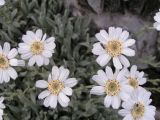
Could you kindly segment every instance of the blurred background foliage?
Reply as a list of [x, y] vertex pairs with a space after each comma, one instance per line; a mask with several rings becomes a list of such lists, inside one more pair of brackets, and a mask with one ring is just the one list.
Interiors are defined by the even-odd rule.
[[[158, 109], [160, 105], [159, 102], [160, 97], [156, 95], [160, 94], [160, 58], [159, 54], [160, 50], [160, 40], [159, 33], [152, 28], [153, 22], [153, 17], [160, 7], [160, 1], [156, 0], [77, 0], [6, 0], [5, 6], [0, 7], [0, 43], [2, 44], [6, 41], [11, 43], [13, 47], [17, 47], [18, 43], [21, 42], [22, 35], [25, 34], [27, 30], [31, 30], [35, 31], [37, 28], [41, 28], [49, 36], [54, 36], [56, 39], [56, 51], [53, 55], [50, 65], [38, 68], [39, 67], [30, 67], [16, 68], [20, 76], [15, 81], [11, 80], [9, 83], [0, 85], [0, 96], [5, 96], [5, 103], [7, 107], [4, 111], [4, 120], [79, 120], [121, 120], [122, 118], [118, 116], [117, 111], [110, 109], [106, 109], [103, 104], [103, 100], [104, 96], [91, 96], [89, 92], [91, 88], [95, 83], [90, 78], [101, 68], [95, 61], [96, 57], [91, 53], [92, 45], [96, 40], [94, 36], [96, 32], [103, 28], [107, 30], [107, 27], [111, 25], [119, 26], [123, 27], [131, 32], [131, 36], [137, 40], [137, 44], [134, 47], [138, 54], [135, 58], [131, 58], [132, 64], [137, 64], [140, 70], [145, 71], [148, 78], [148, 83], [144, 86], [153, 92], [153, 103]], [[79, 84], [74, 89], [74, 91], [69, 107], [65, 108], [58, 106], [55, 110], [43, 107], [42, 102], [37, 99], [37, 96], [40, 92], [40, 90], [35, 88], [35, 82], [39, 79], [47, 79], [49, 73], [53, 65], [63, 65], [70, 70], [70, 76], [78, 78]], [[132, 26], [128, 25], [124, 18], [129, 21], [130, 16], [133, 21], [130, 21]], [[116, 21], [112, 23], [112, 19]]]

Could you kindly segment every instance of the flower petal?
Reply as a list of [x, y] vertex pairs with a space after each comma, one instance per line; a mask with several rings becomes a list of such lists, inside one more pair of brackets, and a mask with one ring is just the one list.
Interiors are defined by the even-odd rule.
[[107, 53], [106, 52], [103, 47], [102, 47], [100, 43], [95, 43], [93, 46], [92, 53], [96, 55], [99, 55]]
[[39, 99], [43, 99], [51, 94], [50, 93], [48, 90], [44, 90], [44, 91], [40, 93], [38, 97]]
[[122, 53], [127, 56], [135, 56], [135, 51], [129, 48], [126, 48], [122, 50]]
[[52, 78], [53, 80], [57, 80], [60, 74], [60, 71], [58, 67], [57, 66], [53, 66], [52, 69]]
[[17, 56], [18, 54], [18, 53], [17, 49], [14, 48], [12, 49], [11, 50], [7, 56], [9, 60], [10, 59], [11, 59]]
[[44, 80], [40, 80], [36, 81], [36, 82], [35, 86], [39, 88], [47, 88], [48, 86], [48, 82]]
[[102, 95], [106, 92], [105, 91], [104, 87], [100, 86], [95, 86], [91, 89], [90, 94], [98, 95]]
[[65, 79], [64, 83], [66, 87], [73, 87], [79, 82], [75, 79], [77, 78], [70, 78], [66, 80]]
[[129, 61], [125, 56], [121, 55], [120, 54], [119, 58], [121, 62], [125, 67], [129, 67], [130, 66], [130, 62]]
[[103, 54], [99, 56], [98, 57], [96, 60], [97, 62], [100, 66], [105, 66], [110, 60], [111, 58], [112, 57], [107, 54]]
[[3, 48], [3, 53], [6, 55], [8, 55], [9, 52], [11, 47], [9, 43], [7, 42], [5, 42]]
[[109, 108], [111, 105], [112, 101], [112, 97], [110, 96], [106, 96], [104, 100], [104, 103], [105, 107]]
[[121, 101], [119, 97], [118, 96], [114, 96], [112, 102], [112, 106], [114, 109], [118, 109], [120, 107]]
[[64, 81], [68, 78], [69, 74], [69, 70], [64, 68], [62, 65], [59, 69], [60, 73], [59, 76], [59, 80]]
[[61, 91], [66, 95], [71, 96], [72, 94], [72, 89], [70, 87], [66, 87]]
[[98, 40], [99, 41], [103, 44], [106, 44], [107, 40], [99, 33], [98, 32], [95, 36]]
[[63, 92], [59, 93], [58, 97], [58, 101], [62, 107], [67, 107], [69, 103], [70, 99], [63, 93], [61, 93]]
[[135, 44], [135, 40], [133, 39], [128, 39], [128, 40], [124, 42], [124, 47], [128, 47], [134, 45]]
[[56, 108], [57, 107], [58, 97], [55, 95], [51, 95], [50, 100], [50, 107], [52, 108]]
[[14, 68], [10, 67], [7, 69], [7, 70], [10, 77], [15, 80], [18, 76], [18, 75]]
[[118, 57], [113, 57], [113, 63], [116, 69], [121, 69], [122, 67], [122, 65]]

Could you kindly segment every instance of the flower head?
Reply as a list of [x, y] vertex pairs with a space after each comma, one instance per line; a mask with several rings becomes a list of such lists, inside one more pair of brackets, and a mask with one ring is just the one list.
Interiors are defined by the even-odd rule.
[[137, 71], [137, 66], [135, 65], [133, 65], [130, 70], [131, 71], [127, 70], [126, 74], [125, 74], [129, 85], [133, 87], [135, 89], [139, 88], [141, 84], [142, 85], [146, 83], [146, 78], [144, 78], [144, 72], [141, 72]]
[[100, 32], [96, 34], [96, 37], [100, 42], [95, 43], [93, 46], [92, 53], [99, 56], [98, 57], [96, 60], [99, 65], [103, 66], [107, 65], [108, 62], [112, 59], [113, 59], [113, 63], [114, 65], [117, 69], [121, 69], [123, 64], [125, 67], [129, 67], [130, 65], [129, 61], [128, 60], [124, 55], [129, 56], [133, 56], [135, 55], [135, 51], [129, 48], [131, 46], [135, 44], [135, 40], [133, 39], [128, 39], [129, 35], [130, 34], [126, 31], [122, 31], [122, 28], [109, 27], [109, 31], [108, 33], [104, 30], [100, 30]]
[[69, 70], [61, 66], [59, 69], [57, 66], [54, 66], [52, 69], [52, 73], [50, 74], [48, 78], [48, 82], [44, 80], [38, 80], [36, 83], [36, 87], [41, 88], [47, 88], [47, 89], [40, 93], [38, 97], [40, 99], [44, 99], [44, 103], [43, 103], [45, 107], [49, 107], [50, 106], [52, 108], [56, 108], [57, 104], [58, 101], [62, 107], [67, 107], [69, 103], [70, 99], [66, 96], [71, 96], [72, 94], [72, 90], [71, 88], [77, 84], [77, 80], [74, 78], [68, 78], [69, 74]]
[[0, 83], [7, 82], [11, 81], [10, 80], [10, 78], [14, 79], [18, 78], [16, 77], [18, 76], [16, 70], [11, 66], [24, 66], [25, 64], [26, 63], [22, 60], [19, 60], [14, 57], [16, 57], [18, 53], [17, 49], [13, 48], [12, 50], [10, 44], [7, 42], [5, 42], [3, 48], [2, 47], [0, 44]]
[[0, 97], [0, 120], [3, 120], [2, 115], [3, 117], [3, 110], [5, 107], [4, 103], [3, 105], [4, 97]]
[[56, 38], [52, 37], [46, 39], [46, 34], [43, 35], [42, 30], [38, 29], [34, 34], [32, 31], [27, 31], [26, 35], [23, 35], [22, 39], [24, 42], [25, 43], [21, 43], [19, 44], [19, 48], [18, 50], [21, 55], [21, 58], [25, 60], [25, 59], [29, 59], [28, 65], [31, 66], [33, 66], [35, 64], [39, 65], [37, 66], [48, 65], [49, 63], [49, 58], [53, 57], [52, 56], [52, 53], [54, 53], [54, 50], [56, 46], [54, 42]]
[[153, 101], [150, 99], [151, 93], [143, 89], [139, 88], [135, 90], [134, 91], [131, 95], [131, 99], [127, 101], [123, 102], [122, 106], [123, 108], [123, 109], [119, 111], [119, 114], [123, 116], [125, 118], [122, 120], [155, 120], [155, 117], [154, 119], [156, 108], [153, 106], [149, 104]]
[[122, 69], [121, 71], [117, 70], [114, 74], [111, 68], [107, 66], [105, 72], [103, 70], [99, 70], [96, 75], [95, 75], [91, 78], [99, 84], [99, 85], [92, 88], [90, 92], [92, 94], [99, 95], [103, 95], [105, 94], [106, 96], [104, 100], [104, 104], [106, 107], [110, 107], [111, 105], [114, 109], [118, 109], [120, 107], [121, 101], [122, 100], [128, 100], [130, 98], [130, 94], [133, 90], [131, 86], [128, 85], [125, 81], [126, 81], [125, 76], [126, 69]]
[[154, 17], [155, 22], [156, 21], [153, 26], [155, 27], [153, 28], [156, 28], [159, 32], [160, 30], [160, 9], [159, 12], [158, 11]]

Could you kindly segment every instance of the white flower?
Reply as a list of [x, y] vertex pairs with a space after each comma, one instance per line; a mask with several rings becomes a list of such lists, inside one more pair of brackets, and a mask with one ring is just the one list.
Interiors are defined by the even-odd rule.
[[24, 42], [25, 43], [21, 43], [19, 44], [19, 48], [18, 50], [21, 55], [21, 58], [25, 60], [28, 59], [29, 59], [28, 65], [31, 66], [32, 66], [36, 63], [38, 66], [47, 65], [49, 64], [49, 58], [53, 57], [52, 56], [52, 53], [54, 53], [54, 50], [56, 46], [54, 42], [56, 38], [52, 37], [46, 39], [46, 34], [43, 35], [42, 30], [39, 29], [35, 32], [37, 33], [33, 33], [32, 31], [27, 31], [26, 35], [23, 35], [22, 39]]
[[3, 117], [3, 110], [5, 107], [4, 103], [3, 105], [4, 97], [0, 97], [0, 120], [3, 120], [2, 115]]
[[160, 9], [159, 12], [158, 11], [154, 17], [155, 22], [156, 21], [153, 26], [155, 27], [153, 28], [156, 28], [159, 32], [160, 30]]
[[146, 90], [139, 88], [140, 89], [136, 89], [131, 95], [131, 99], [127, 101], [123, 102], [122, 107], [125, 108], [121, 110], [120, 109], [119, 114], [123, 116], [125, 118], [122, 120], [155, 120], [155, 117], [154, 119], [156, 108], [154, 106], [150, 105], [150, 104], [152, 100], [150, 99], [151, 93], [146, 91]]
[[127, 80], [128, 84], [134, 88], [135, 89], [140, 88], [138, 87], [142, 87], [139, 85], [142, 85], [146, 83], [146, 78], [144, 78], [144, 72], [141, 72], [137, 71], [137, 66], [135, 65], [133, 65], [130, 70], [129, 72], [127, 69], [126, 75], [125, 73]]
[[44, 103], [43, 103], [45, 107], [49, 107], [50, 106], [52, 108], [56, 108], [57, 104], [58, 101], [62, 107], [67, 107], [69, 103], [70, 99], [66, 96], [71, 96], [72, 94], [72, 90], [71, 88], [77, 84], [77, 80], [74, 78], [68, 78], [69, 74], [69, 70], [64, 68], [62, 65], [59, 69], [57, 66], [54, 66], [52, 69], [52, 73], [50, 74], [48, 78], [48, 82], [44, 80], [40, 80], [36, 82], [36, 87], [41, 88], [47, 88], [47, 89], [40, 93], [38, 97], [40, 99], [44, 99]]
[[5, 4], [5, 0], [0, 0], [0, 6], [4, 5]]
[[10, 44], [7, 42], [5, 42], [3, 48], [2, 47], [0, 44], [0, 83], [7, 82], [11, 81], [10, 80], [10, 78], [14, 79], [18, 78], [16, 77], [18, 76], [16, 70], [11, 66], [24, 66], [25, 64], [26, 63], [22, 60], [19, 60], [14, 57], [16, 57], [18, 53], [17, 49], [13, 48], [14, 49], [11, 49]]
[[104, 100], [104, 104], [107, 108], [111, 106], [115, 109], [117, 109], [119, 108], [121, 104], [121, 100], [128, 100], [130, 98], [130, 94], [133, 90], [131, 86], [129, 86], [126, 82], [125, 76], [124, 75], [126, 71], [126, 69], [122, 69], [121, 71], [117, 70], [113, 75], [113, 72], [111, 68], [107, 66], [105, 70], [105, 72], [102, 70], [100, 70], [96, 73], [99, 75], [95, 75], [91, 78], [99, 84], [99, 86], [96, 86], [91, 89], [90, 93], [93, 94], [98, 95], [102, 95], [106, 94], [106, 96]]
[[125, 67], [129, 67], [130, 66], [130, 62], [128, 60], [124, 55], [129, 56], [133, 56], [135, 55], [135, 51], [129, 48], [131, 46], [135, 44], [135, 40], [133, 39], [128, 39], [129, 35], [130, 34], [126, 31], [122, 31], [122, 28], [116, 27], [118, 28], [113, 27], [109, 27], [109, 31], [108, 33], [104, 30], [100, 30], [100, 32], [95, 35], [99, 42], [95, 43], [93, 46], [92, 53], [99, 56], [98, 57], [96, 60], [97, 62], [100, 66], [105, 66], [111, 59], [111, 58], [113, 59], [113, 63], [114, 65], [117, 69], [121, 69], [123, 64]]

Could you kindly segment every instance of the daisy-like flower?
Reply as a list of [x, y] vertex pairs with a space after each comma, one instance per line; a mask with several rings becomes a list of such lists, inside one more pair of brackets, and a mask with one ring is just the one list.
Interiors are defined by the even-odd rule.
[[69, 74], [69, 70], [64, 68], [62, 65], [59, 69], [57, 66], [54, 66], [52, 69], [52, 73], [50, 74], [48, 78], [48, 82], [44, 80], [40, 80], [36, 82], [36, 87], [41, 88], [47, 88], [47, 89], [40, 93], [38, 97], [40, 99], [44, 99], [44, 103], [43, 103], [45, 107], [47, 107], [56, 108], [57, 104], [58, 101], [62, 107], [67, 107], [69, 103], [70, 99], [66, 96], [71, 96], [72, 94], [72, 90], [71, 88], [75, 86], [77, 84], [77, 80], [74, 78], [68, 78]]
[[49, 58], [53, 57], [52, 56], [52, 53], [54, 53], [54, 50], [56, 46], [54, 42], [56, 38], [52, 37], [46, 39], [46, 34], [43, 35], [42, 30], [38, 29], [35, 33], [31, 31], [27, 31], [26, 35], [23, 35], [22, 39], [24, 43], [19, 43], [19, 48], [18, 50], [21, 55], [21, 58], [25, 60], [28, 59], [29, 59], [28, 65], [31, 66], [32, 66], [36, 63], [38, 66], [47, 65], [49, 64]]
[[153, 106], [149, 104], [153, 101], [150, 99], [151, 93], [143, 89], [139, 88], [140, 89], [136, 89], [131, 95], [131, 99], [127, 101], [123, 102], [122, 106], [123, 108], [123, 109], [119, 111], [119, 114], [125, 118], [122, 120], [155, 120], [155, 117], [154, 119], [156, 108]]
[[160, 9], [159, 12], [158, 11], [154, 17], [155, 22], [156, 21], [153, 26], [155, 27], [153, 28], [156, 28], [159, 32], [160, 30]]
[[0, 97], [0, 120], [3, 120], [2, 115], [3, 117], [3, 110], [5, 107], [4, 103], [3, 105], [4, 97]]
[[22, 60], [19, 60], [15, 58], [17, 56], [18, 52], [16, 48], [11, 49], [11, 47], [9, 43], [7, 42], [5, 42], [3, 48], [2, 47], [0, 44], [0, 83], [7, 82], [11, 81], [10, 80], [10, 78], [14, 79], [18, 78], [16, 77], [18, 76], [16, 70], [11, 66], [24, 66], [25, 64], [26, 63]]
[[144, 72], [141, 72], [137, 71], [137, 66], [135, 65], [133, 65], [130, 70], [131, 71], [127, 70], [126, 74], [125, 74], [129, 85], [133, 87], [135, 89], [140, 88], [138, 87], [143, 88], [139, 85], [142, 85], [146, 83], [146, 78], [144, 78]]
[[95, 43], [93, 46], [92, 53], [99, 56], [98, 57], [96, 60], [97, 62], [100, 66], [104, 66], [112, 59], [113, 59], [113, 63], [114, 65], [117, 69], [121, 69], [123, 64], [125, 67], [129, 67], [130, 66], [130, 62], [128, 60], [124, 55], [129, 56], [133, 56], [135, 55], [135, 51], [129, 48], [131, 46], [135, 44], [135, 40], [133, 39], [128, 39], [129, 35], [130, 34], [126, 31], [122, 31], [122, 28], [109, 27], [109, 31], [108, 33], [104, 30], [100, 30], [100, 32], [95, 35], [99, 42]]
[[4, 5], [5, 4], [5, 0], [0, 0], [0, 6]]
[[121, 100], [125, 100], [125, 101], [129, 99], [130, 98], [130, 94], [133, 90], [131, 86], [130, 86], [125, 82], [126, 80], [124, 76], [126, 69], [122, 69], [121, 71], [117, 70], [113, 75], [113, 72], [111, 68], [107, 66], [105, 70], [105, 73], [103, 70], [99, 70], [96, 75], [95, 75], [91, 78], [100, 85], [98, 86], [96, 86], [91, 89], [90, 93], [93, 94], [98, 95], [102, 95], [106, 94], [106, 96], [104, 100], [104, 104], [107, 108], [111, 106], [115, 109], [117, 109], [119, 108], [121, 104]]

